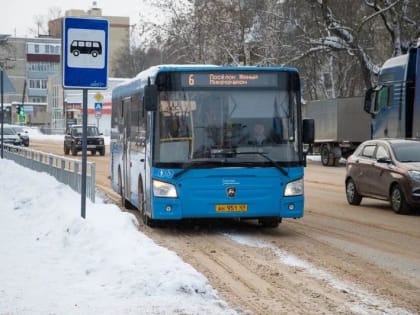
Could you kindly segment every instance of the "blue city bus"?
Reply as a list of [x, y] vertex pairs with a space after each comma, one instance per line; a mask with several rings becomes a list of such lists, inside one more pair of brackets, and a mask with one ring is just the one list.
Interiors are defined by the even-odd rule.
[[303, 144], [313, 142], [314, 131], [313, 119], [302, 119], [300, 83], [298, 72], [295, 68], [275, 67], [253, 67], [249, 66], [231, 67], [203, 65], [163, 65], [150, 68], [114, 88], [112, 94], [111, 150], [111, 182], [113, 190], [119, 193], [124, 206], [135, 206], [140, 212], [144, 223], [151, 226], [163, 221], [184, 219], [215, 218], [257, 219], [263, 226], [277, 227], [283, 218], [302, 218], [304, 211], [304, 168], [306, 160]]

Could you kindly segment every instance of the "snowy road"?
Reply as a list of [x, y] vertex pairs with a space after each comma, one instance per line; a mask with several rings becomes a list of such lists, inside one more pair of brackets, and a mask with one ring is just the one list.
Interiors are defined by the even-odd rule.
[[[176, 252], [183, 260], [205, 275], [222, 298], [234, 308], [253, 314], [420, 314], [420, 215], [403, 216], [394, 214], [386, 202], [364, 200], [360, 207], [348, 206], [344, 192], [344, 167], [326, 168], [315, 162], [309, 162], [305, 172], [306, 213], [302, 220], [286, 220], [276, 229], [262, 229], [253, 223], [227, 222], [223, 224], [174, 226], [160, 229], [150, 229], [140, 224], [140, 229], [157, 243]], [[98, 173], [97, 182], [105, 190], [110, 184], [107, 177], [108, 161], [106, 157], [92, 157], [97, 164]], [[61, 153], [61, 146], [45, 144], [39, 145], [46, 151]]]

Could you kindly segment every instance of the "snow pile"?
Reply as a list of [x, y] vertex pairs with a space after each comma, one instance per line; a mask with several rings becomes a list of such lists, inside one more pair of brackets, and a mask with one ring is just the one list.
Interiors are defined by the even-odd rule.
[[11, 161], [3, 159], [0, 163], [0, 249], [0, 314], [223, 314], [236, 314], [218, 296], [205, 277], [183, 261], [174, 253], [159, 246], [138, 230], [134, 216], [120, 211], [118, 207], [98, 201], [94, 204], [87, 200], [86, 221], [80, 217], [80, 195], [50, 176], [23, 168]]

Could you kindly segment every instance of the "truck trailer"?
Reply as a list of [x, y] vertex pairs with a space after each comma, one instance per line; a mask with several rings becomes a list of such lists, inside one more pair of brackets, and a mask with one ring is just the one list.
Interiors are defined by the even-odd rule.
[[363, 141], [370, 139], [371, 135], [370, 126], [370, 117], [363, 111], [364, 97], [352, 97], [348, 98], [341, 98], [322, 100], [309, 101], [303, 107], [303, 112], [306, 117], [314, 118], [315, 124], [315, 141], [310, 150], [314, 153], [319, 153], [321, 156], [321, 161], [324, 166], [334, 166], [338, 165], [340, 158], [347, 158], [357, 147]]

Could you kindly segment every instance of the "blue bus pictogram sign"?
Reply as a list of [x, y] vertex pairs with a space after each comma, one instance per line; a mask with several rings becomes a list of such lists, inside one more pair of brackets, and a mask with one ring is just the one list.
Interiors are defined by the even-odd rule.
[[108, 56], [109, 34], [109, 22], [104, 19], [69, 18], [64, 18], [63, 25], [62, 53], [63, 57], [63, 87], [71, 89], [106, 89], [108, 78]]

